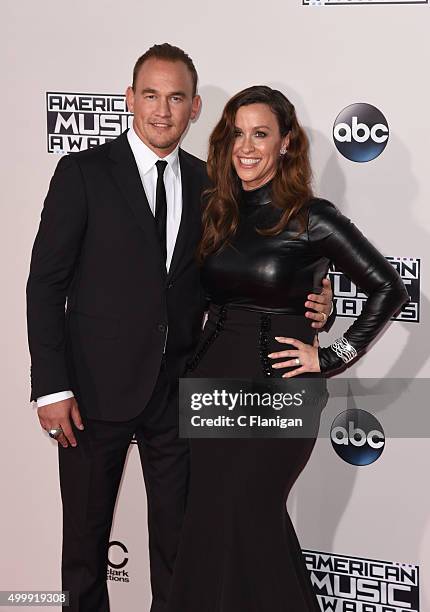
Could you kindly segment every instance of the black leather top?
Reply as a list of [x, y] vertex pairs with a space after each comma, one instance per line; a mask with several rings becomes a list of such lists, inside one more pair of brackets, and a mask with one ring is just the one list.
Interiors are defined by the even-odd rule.
[[[310, 201], [307, 210], [307, 225], [304, 232], [298, 235], [299, 227], [297, 220], [292, 220], [278, 236], [262, 236], [255, 230], [272, 227], [279, 219], [283, 212], [271, 204], [271, 182], [253, 191], [242, 191], [240, 205], [240, 218], [237, 232], [223, 249], [205, 259], [202, 270], [202, 279], [210, 301], [217, 304], [229, 304], [262, 311], [296, 314], [304, 314], [304, 303], [309, 292], [318, 292], [321, 288], [321, 282], [332, 262], [340, 269], [369, 296], [362, 312], [344, 335], [358, 352], [363, 351], [381, 330], [394, 313], [410, 298], [397, 272], [360, 232], [350, 220], [340, 213], [332, 203], [324, 199], [314, 198]], [[331, 348], [319, 348], [321, 372], [334, 371], [345, 364]]]

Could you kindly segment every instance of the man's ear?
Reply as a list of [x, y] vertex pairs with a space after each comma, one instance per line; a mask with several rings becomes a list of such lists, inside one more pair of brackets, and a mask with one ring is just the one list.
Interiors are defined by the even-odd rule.
[[193, 98], [192, 103], [191, 120], [195, 120], [198, 116], [200, 112], [202, 104], [202, 101], [200, 95], [195, 95]]
[[127, 107], [129, 111], [133, 113], [134, 111], [134, 92], [132, 87], [128, 85], [126, 92], [126, 97]]

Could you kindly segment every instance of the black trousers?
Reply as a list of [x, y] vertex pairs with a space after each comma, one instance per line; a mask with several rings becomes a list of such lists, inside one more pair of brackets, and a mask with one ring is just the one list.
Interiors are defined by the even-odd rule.
[[169, 382], [163, 361], [151, 400], [138, 416], [129, 421], [113, 422], [84, 419], [85, 430], [74, 429], [78, 444], [76, 448], [59, 446], [59, 467], [63, 514], [62, 587], [70, 593], [70, 606], [66, 609], [72, 612], [109, 612], [109, 604], [106, 580], [108, 546], [114, 509], [128, 448], [134, 434], [138, 445], [147, 493], [150, 567], [153, 600], [150, 612], [164, 612], [169, 590], [184, 515], [189, 471], [189, 442], [178, 437], [177, 385]]

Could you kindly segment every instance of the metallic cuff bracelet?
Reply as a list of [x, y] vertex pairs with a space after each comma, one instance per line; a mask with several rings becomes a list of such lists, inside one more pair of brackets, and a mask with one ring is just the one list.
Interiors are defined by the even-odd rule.
[[347, 363], [354, 359], [357, 355], [357, 351], [348, 341], [344, 336], [343, 336], [333, 342], [330, 347], [345, 363]]

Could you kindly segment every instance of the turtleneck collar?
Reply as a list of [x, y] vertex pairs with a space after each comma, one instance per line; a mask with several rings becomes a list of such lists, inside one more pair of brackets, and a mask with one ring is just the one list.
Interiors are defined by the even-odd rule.
[[269, 204], [272, 200], [271, 193], [272, 179], [262, 186], [252, 190], [248, 190], [241, 189], [242, 201], [247, 205], [252, 206]]

